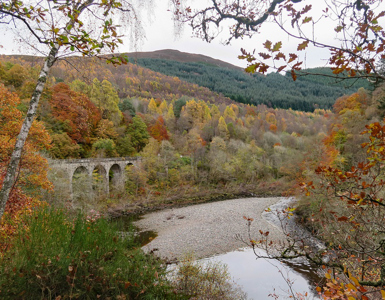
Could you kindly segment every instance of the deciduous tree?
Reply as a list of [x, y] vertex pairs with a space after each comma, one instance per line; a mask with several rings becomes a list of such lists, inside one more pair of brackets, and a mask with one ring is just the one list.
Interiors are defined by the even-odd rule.
[[131, 142], [136, 151], [139, 152], [146, 146], [149, 140], [149, 135], [147, 129], [147, 127], [145, 123], [140, 116], [136, 115], [132, 120], [132, 124], [128, 127], [127, 132], [131, 137]]
[[64, 122], [68, 125], [67, 133], [75, 143], [90, 143], [91, 136], [101, 118], [101, 114], [94, 104], [84, 94], [75, 92], [70, 90], [69, 86], [63, 83], [59, 83], [52, 88], [52, 96], [49, 101], [51, 108], [52, 117], [59, 121]]
[[[14, 183], [10, 191], [10, 198], [3, 212], [7, 212], [12, 221], [6, 223], [0, 223], [0, 251], [3, 250], [3, 239], [14, 232], [17, 227], [18, 216], [23, 212], [31, 210], [33, 206], [39, 204], [35, 199], [25, 194], [21, 189], [35, 189], [39, 190], [42, 188], [48, 190], [52, 188], [51, 184], [47, 178], [47, 173], [48, 165], [47, 160], [40, 155], [39, 151], [44, 151], [49, 148], [51, 139], [48, 133], [41, 122], [34, 121], [32, 125], [29, 136], [26, 142], [19, 166], [16, 173], [17, 179]], [[23, 113], [17, 108], [21, 102], [18, 96], [14, 93], [10, 92], [0, 83], [0, 179], [0, 184], [3, 182], [12, 151], [23, 120]]]
[[[37, 107], [51, 68], [60, 56], [69, 53], [79, 53], [85, 56], [98, 56], [109, 52], [113, 53], [123, 41], [118, 31], [118, 26], [112, 21], [117, 19], [120, 12], [125, 14], [119, 25], [132, 25], [140, 27], [137, 14], [131, 2], [123, 0], [118, 1], [90, 0], [73, 1], [63, 0], [52, 0], [48, 1], [0, 1], [0, 22], [3, 27], [8, 28], [14, 26], [20, 34], [26, 33], [30, 41], [30, 45], [34, 45], [41, 53], [46, 53], [46, 57], [33, 94], [31, 99], [29, 108], [15, 145], [2, 186], [0, 193], [0, 217], [2, 216], [11, 191], [14, 184], [23, 149], [35, 115]], [[106, 58], [108, 62], [117, 63], [126, 63], [126, 58], [113, 56]], [[94, 24], [97, 28], [92, 28]]]
[[227, 125], [223, 117], [220, 117], [219, 119], [218, 128], [217, 126], [218, 131], [218, 135], [222, 138], [226, 140], [230, 137], [229, 130], [228, 131]]
[[166, 126], [165, 127], [165, 122], [162, 116], [159, 116], [156, 120], [155, 124], [149, 126], [148, 130], [151, 136], [152, 137], [157, 140], [160, 141], [167, 140], [170, 138], [169, 137]]
[[122, 119], [122, 113], [119, 109], [118, 105], [120, 101], [118, 94], [112, 85], [108, 80], [104, 80], [101, 82], [96, 78], [95, 78], [92, 85], [91, 92], [90, 100], [94, 103], [101, 113], [103, 118], [112, 121], [115, 125], [119, 125]]

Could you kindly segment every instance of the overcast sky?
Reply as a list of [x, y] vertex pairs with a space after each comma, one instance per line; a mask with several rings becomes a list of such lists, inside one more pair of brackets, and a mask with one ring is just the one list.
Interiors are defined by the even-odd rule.
[[[291, 39], [279, 29], [277, 25], [270, 23], [263, 24], [260, 34], [254, 35], [251, 39], [237, 40], [233, 41], [231, 45], [225, 46], [221, 43], [221, 38], [217, 38], [209, 44], [197, 38], [192, 37], [191, 27], [186, 26], [180, 36], [175, 35], [171, 12], [167, 11], [168, 7], [168, 0], [153, 0], [154, 3], [153, 16], [150, 20], [146, 13], [141, 14], [145, 31], [146, 37], [138, 48], [133, 48], [127, 38], [124, 45], [120, 47], [120, 52], [141, 51], [151, 51], [165, 49], [175, 49], [185, 52], [202, 54], [238, 65], [244, 67], [246, 66], [246, 62], [237, 58], [240, 53], [240, 49], [244, 48], [251, 53], [255, 48], [257, 53], [263, 50], [262, 43], [268, 39], [274, 43], [280, 41], [284, 43], [283, 52], [287, 53], [295, 50], [299, 42]], [[304, 67], [308, 67], [325, 66], [327, 63], [328, 51], [309, 47], [305, 52], [301, 53], [305, 63]], [[20, 47], [20, 43], [14, 43], [10, 34], [0, 30], [0, 54], [32, 54], [26, 52], [25, 47]], [[333, 28], [334, 24], [329, 20], [325, 19], [322, 24], [321, 29], [316, 32], [317, 40], [326, 42], [332, 41], [335, 36]], [[319, 0], [306, 0], [305, 4], [312, 4], [314, 7], [312, 14], [313, 15], [324, 7], [324, 2]], [[193, 4], [206, 2], [209, 0], [193, 0]], [[227, 28], [223, 28], [223, 33], [225, 37]]]
[[[222, 28], [223, 36], [213, 40], [210, 44], [193, 36], [191, 28], [186, 25], [180, 36], [175, 35], [172, 17], [172, 13], [167, 11], [168, 6], [166, 1], [156, 0], [156, 6], [155, 15], [150, 22], [145, 22], [146, 37], [139, 51], [151, 51], [165, 49], [175, 49], [185, 52], [201, 54], [226, 61], [239, 66], [246, 67], [247, 63], [243, 60], [237, 59], [241, 53], [240, 49], [243, 48], [250, 52], [257, 48], [257, 52], [263, 51], [262, 45], [267, 39], [273, 42], [283, 41], [286, 52], [294, 51], [299, 43], [292, 39], [288, 39], [288, 36], [279, 29], [277, 25], [270, 23], [264, 24], [260, 33], [255, 35], [251, 38], [246, 38], [242, 40], [233, 40], [231, 45], [224, 46], [222, 42], [227, 35], [227, 28]], [[306, 59], [306, 67], [325, 66], [329, 51], [318, 49], [310, 49], [302, 54]], [[333, 38], [333, 28], [330, 26], [325, 26], [321, 34], [327, 39]], [[124, 51], [134, 51], [127, 46], [123, 46]], [[207, 0], [194, 0], [194, 2], [207, 2]], [[314, 1], [310, 0], [309, 2], [318, 2], [319, 0]]]

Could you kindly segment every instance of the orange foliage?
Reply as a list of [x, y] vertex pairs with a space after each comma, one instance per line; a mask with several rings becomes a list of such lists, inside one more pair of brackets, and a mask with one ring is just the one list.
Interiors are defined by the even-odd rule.
[[[376, 224], [384, 224], [376, 220], [383, 220], [385, 199], [382, 192], [385, 185], [382, 176], [385, 160], [385, 125], [376, 122], [366, 126], [366, 131], [361, 134], [369, 134], [369, 141], [361, 145], [366, 151], [366, 159], [346, 171], [336, 167], [320, 165], [316, 170], [320, 184], [316, 189], [312, 181], [301, 186], [308, 196], [313, 191], [322, 190], [327, 198], [328, 203], [335, 202], [345, 209], [340, 212], [331, 211], [327, 212], [333, 217], [336, 223], [340, 222], [346, 233], [341, 236], [336, 236], [334, 243], [339, 256], [334, 258], [335, 264], [338, 268], [340, 278], [335, 278], [331, 270], [326, 273], [327, 283], [323, 288], [318, 288], [324, 299], [376, 299], [385, 298], [385, 290], [383, 290], [382, 277], [384, 251], [374, 251], [370, 249], [381, 249], [383, 241], [376, 238], [383, 229]], [[345, 244], [345, 240], [354, 240], [356, 245]], [[332, 229], [337, 232], [341, 230]], [[366, 241], [371, 241], [371, 244]]]
[[265, 119], [268, 123], [276, 125], [277, 123], [276, 117], [274, 113], [270, 112], [268, 112], [265, 117]]
[[[29, 185], [50, 189], [51, 186], [46, 177], [48, 166], [46, 159], [41, 157], [38, 151], [48, 149], [50, 146], [51, 139], [42, 122], [34, 121], [24, 148], [19, 170], [18, 181], [18, 185]], [[0, 84], [0, 109], [1, 113], [0, 124], [0, 170], [3, 171], [7, 166], [23, 121], [23, 115], [17, 108], [21, 101], [16, 94], [9, 92], [4, 86]]]
[[246, 116], [255, 116], [257, 115], [255, 107], [253, 107], [249, 105], [247, 105], [246, 108]]
[[[12, 239], [13, 235], [17, 232], [18, 228], [25, 226], [22, 220], [24, 215], [29, 215], [35, 208], [47, 205], [34, 198], [28, 196], [24, 193], [18, 188], [14, 188], [11, 194], [6, 206], [6, 210], [0, 222], [0, 255], [10, 247], [12, 243]], [[2, 174], [1, 178], [4, 178], [4, 174]]]
[[[31, 210], [33, 206], [37, 205], [39, 202], [31, 197], [27, 196], [21, 191], [21, 187], [27, 187], [31, 190], [36, 190], [40, 193], [39, 188], [50, 189], [53, 187], [47, 178], [48, 165], [47, 160], [40, 156], [39, 151], [49, 148], [51, 140], [49, 135], [41, 122], [34, 121], [25, 145], [20, 164], [15, 185], [11, 192], [6, 208], [6, 214], [2, 220], [0, 232], [0, 242], [3, 243], [0, 247], [4, 247], [4, 237], [11, 235], [17, 227], [17, 222], [22, 214]], [[1, 113], [0, 124], [0, 186], [5, 175], [7, 166], [23, 121], [23, 114], [16, 108], [21, 102], [17, 95], [8, 91], [1, 83], [0, 85], [0, 109]], [[4, 220], [9, 220], [4, 224]]]
[[270, 124], [269, 129], [271, 132], [276, 133], [277, 131], [277, 126], [274, 124]]
[[148, 127], [148, 130], [151, 136], [155, 139], [159, 141], [165, 140], [169, 140], [169, 136], [167, 132], [167, 129], [165, 125], [165, 122], [162, 116], [159, 116], [156, 121], [155, 124]]
[[65, 123], [68, 125], [68, 134], [73, 141], [77, 143], [90, 143], [89, 139], [93, 131], [96, 127], [101, 118], [100, 112], [96, 107], [89, 99], [88, 97], [83, 94], [72, 91], [69, 86], [63, 83], [59, 83], [52, 88], [53, 93], [50, 102], [52, 114], [56, 119]]
[[363, 94], [355, 93], [349, 96], [343, 96], [337, 99], [333, 107], [335, 113], [338, 114], [346, 110], [362, 110], [367, 104], [367, 98], [366, 94]]

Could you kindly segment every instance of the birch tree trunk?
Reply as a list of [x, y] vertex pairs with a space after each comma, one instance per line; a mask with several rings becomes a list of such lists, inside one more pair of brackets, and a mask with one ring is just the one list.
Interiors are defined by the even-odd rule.
[[45, 61], [39, 76], [37, 84], [31, 99], [27, 115], [23, 123], [14, 148], [7, 170], [1, 189], [0, 194], [0, 220], [4, 213], [6, 205], [15, 182], [16, 175], [22, 154], [22, 151], [27, 138], [35, 116], [40, 98], [47, 80], [48, 74], [51, 68], [55, 62], [58, 51], [59, 48], [53, 47], [50, 51], [48, 56]]

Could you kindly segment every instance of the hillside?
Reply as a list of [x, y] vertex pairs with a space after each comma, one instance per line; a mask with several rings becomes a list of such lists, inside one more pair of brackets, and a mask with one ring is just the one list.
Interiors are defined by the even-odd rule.
[[[93, 79], [96, 78], [101, 81], [108, 80], [118, 92], [120, 98], [133, 98], [131, 97], [146, 98], [163, 99], [169, 102], [176, 100], [184, 96], [190, 98], [194, 98], [219, 104], [223, 103], [227, 104], [234, 103], [234, 101], [205, 87], [179, 79], [178, 77], [165, 75], [137, 65], [130, 63], [116, 67], [110, 64], [106, 64], [104, 60], [75, 57], [70, 57], [63, 61], [59, 61], [51, 70], [51, 77], [52, 83], [64, 82], [69, 83], [75, 80], [80, 80], [88, 84], [92, 84]], [[39, 69], [43, 58], [34, 56], [0, 55], [0, 60], [7, 69], [7, 65], [19, 64], [29, 70]], [[27, 77], [23, 70], [20, 74], [21, 77]]]
[[[374, 88], [372, 84], [368, 80], [362, 79], [358, 79], [352, 78], [346, 79], [346, 77], [337, 78], [333, 78], [329, 76], [335, 76], [330, 68], [324, 67], [319, 67], [317, 68], [313, 68], [305, 69], [297, 73], [297, 81], [306, 82], [311, 82], [333, 87], [341, 87], [349, 90], [351, 89], [355, 90], [362, 87], [368, 90], [373, 90]], [[291, 74], [289, 72], [285, 75], [291, 79]], [[301, 72], [305, 73], [307, 75], [301, 75]], [[314, 73], [316, 75], [310, 75]]]
[[356, 91], [361, 86], [366, 86], [365, 82], [356, 82], [352, 85], [343, 86], [342, 83], [336, 84], [322, 77], [318, 79], [316, 76], [302, 77], [295, 83], [291, 78], [275, 73], [271, 73], [265, 76], [257, 74], [248, 74], [239, 69], [234, 69], [224, 68], [218, 65], [204, 64], [199, 61], [195, 62], [189, 61], [179, 61], [160, 58], [156, 58], [152, 55], [146, 58], [144, 53], [141, 59], [139, 53], [136, 59], [130, 59], [141, 66], [170, 76], [175, 76], [183, 80], [203, 86], [232, 99], [238, 102], [257, 105], [258, 104], [264, 104], [270, 107], [308, 111], [312, 111], [316, 108], [323, 108], [327, 109], [331, 108], [336, 99], [346, 94], [350, 94]]
[[[339, 82], [324, 76], [300, 76], [295, 83], [290, 76], [285, 76], [275, 73], [271, 73], [265, 76], [258, 74], [247, 74], [241, 69], [230, 64], [201, 55], [184, 53], [174, 50], [162, 50], [153, 52], [143, 53], [139, 52], [128, 54], [136, 57], [129, 59], [131, 63], [117, 67], [105, 64], [103, 60], [71, 57], [66, 59], [70, 63], [61, 62], [51, 72], [56, 82], [69, 82], [79, 78], [85, 82], [90, 84], [94, 77], [100, 80], [107, 79], [116, 87], [120, 98], [133, 97], [164, 99], [169, 102], [184, 96], [197, 98], [206, 101], [229, 104], [233, 101], [246, 104], [264, 104], [269, 107], [276, 108], [291, 109], [310, 112], [317, 108], [330, 109], [336, 100], [343, 95], [354, 93], [360, 87], [371, 88], [366, 81], [346, 82]], [[2, 56], [2, 60], [9, 60], [32, 66], [40, 65], [41, 58], [29, 56]], [[331, 71], [325, 68], [307, 70], [328, 75]]]
[[242, 71], [242, 68], [223, 61], [218, 59], [215, 59], [211, 57], [199, 54], [195, 54], [183, 52], [177, 50], [169, 49], [165, 49], [163, 50], [159, 50], [151, 52], [131, 52], [126, 54], [131, 58], [129, 62], [134, 63], [139, 59], [160, 59], [171, 60], [180, 62], [184, 63], [188, 63], [192, 62], [224, 68]]
[[[245, 195], [250, 193], [267, 194], [273, 189], [280, 192], [302, 172], [301, 161], [305, 154], [309, 157], [318, 142], [326, 136], [333, 114], [329, 111], [318, 109], [314, 113], [270, 108], [265, 105], [252, 106], [235, 102], [206, 88], [202, 87], [131, 64], [115, 68], [102, 60], [79, 58], [70, 58], [67, 62], [61, 61], [53, 68], [40, 102], [37, 119], [46, 136], [44, 152], [46, 156], [57, 159], [97, 157], [121, 157], [139, 155], [144, 158], [143, 163], [129, 178], [126, 199], [147, 201], [173, 197], [175, 199], [228, 193]], [[19, 115], [25, 113], [35, 85], [41, 58], [25, 57], [3, 57], [0, 61], [0, 85], [10, 103], [7, 107], [19, 110]], [[94, 198], [93, 194], [84, 196], [84, 191], [73, 189], [76, 196]], [[11, 118], [3, 128], [17, 128]], [[13, 97], [9, 96], [7, 90], [16, 92]], [[13, 134], [5, 139], [10, 140], [18, 134]], [[316, 152], [315, 157], [322, 157]]]

